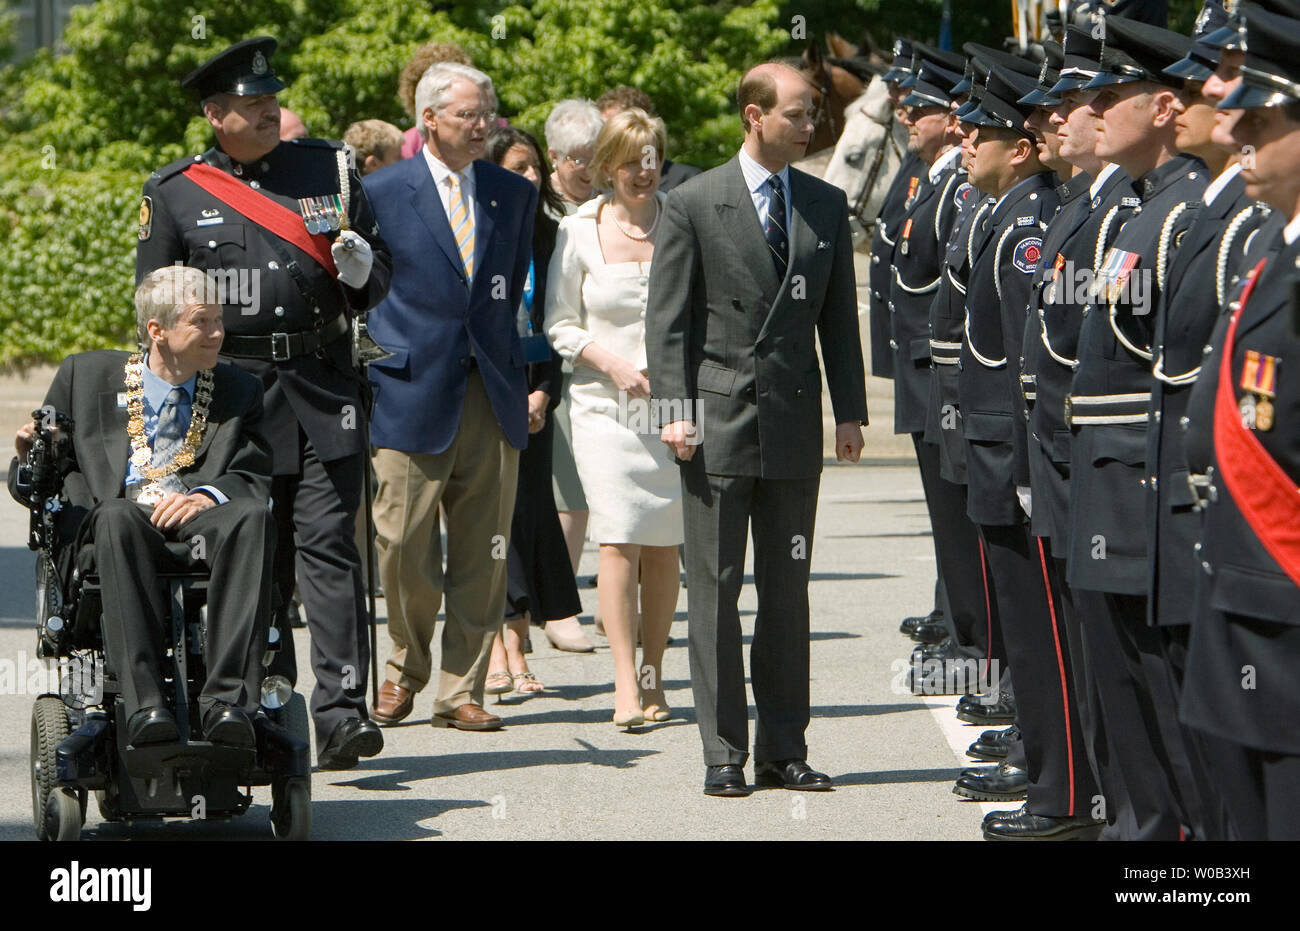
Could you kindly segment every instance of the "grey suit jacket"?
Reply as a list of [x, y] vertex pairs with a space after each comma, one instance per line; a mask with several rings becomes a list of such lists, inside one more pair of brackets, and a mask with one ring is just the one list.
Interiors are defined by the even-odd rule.
[[646, 339], [653, 412], [657, 425], [683, 419], [696, 421], [701, 445], [697, 452], [707, 473], [781, 479], [811, 478], [822, 471], [821, 373], [814, 344], [814, 328], [818, 331], [836, 423], [867, 423], [864, 370], [859, 335], [854, 270], [846, 198], [841, 190], [791, 167], [790, 176], [789, 262], [785, 280], [779, 280], [737, 158], [689, 180], [669, 193], [650, 275], [646, 321]]

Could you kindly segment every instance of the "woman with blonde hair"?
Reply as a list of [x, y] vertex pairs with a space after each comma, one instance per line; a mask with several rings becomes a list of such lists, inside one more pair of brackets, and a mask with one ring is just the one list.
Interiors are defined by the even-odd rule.
[[[590, 510], [588, 537], [599, 544], [598, 599], [615, 667], [615, 724], [626, 727], [668, 719], [670, 712], [662, 689], [661, 662], [679, 591], [677, 547], [684, 539], [679, 472], [650, 417], [645, 340], [645, 317], [649, 270], [664, 202], [657, 190], [665, 143], [664, 124], [634, 107], [608, 120], [597, 137], [590, 169], [596, 186], [610, 191], [588, 201], [561, 221], [549, 276], [545, 322], [553, 346], [575, 368], [570, 389], [574, 454]], [[642, 666], [635, 665], [638, 609], [638, 573], [640, 578]]]

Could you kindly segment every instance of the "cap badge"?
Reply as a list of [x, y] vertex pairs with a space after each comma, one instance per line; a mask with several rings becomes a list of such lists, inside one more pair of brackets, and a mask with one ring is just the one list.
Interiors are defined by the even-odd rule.
[[261, 76], [267, 72], [268, 68], [266, 59], [261, 50], [257, 50], [253, 57], [251, 67], [254, 75]]

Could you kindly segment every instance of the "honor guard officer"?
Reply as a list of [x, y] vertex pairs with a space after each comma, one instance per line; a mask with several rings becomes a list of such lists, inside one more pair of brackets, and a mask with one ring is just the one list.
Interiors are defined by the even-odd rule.
[[1288, 219], [1276, 254], [1257, 264], [1225, 327], [1220, 327], [1193, 391], [1186, 448], [1191, 467], [1208, 475], [1201, 556], [1203, 567], [1188, 653], [1187, 678], [1196, 685], [1182, 692], [1182, 721], [1215, 737], [1214, 783], [1229, 802], [1228, 838], [1255, 840], [1299, 840], [1300, 832], [1300, 697], [1294, 673], [1300, 654], [1300, 381], [1291, 367], [1300, 356], [1297, 291], [1300, 274], [1300, 20], [1243, 4], [1245, 52], [1240, 85], [1217, 105], [1229, 115], [1232, 142], [1252, 157], [1241, 164], [1246, 196], [1266, 202]]
[[[1096, 92], [1080, 89], [1098, 73], [1101, 45], [1087, 29], [1067, 27], [1060, 76], [1047, 93], [1060, 101], [1049, 114], [1059, 140], [1058, 156], [1077, 170], [1062, 192], [1062, 207], [1047, 229], [1041, 260], [1033, 280], [1023, 339], [1021, 381], [1027, 397], [1027, 452], [1030, 481], [1031, 531], [1041, 542], [1051, 585], [1051, 621], [1061, 636], [1060, 660], [1070, 668], [1064, 692], [1070, 716], [1068, 764], [1073, 767], [1075, 790], [1061, 810], [1074, 815], [1091, 814], [1097, 793], [1105, 791], [1108, 759], [1104, 741], [1104, 722], [1093, 718], [1084, 697], [1089, 686], [1081, 631], [1091, 609], [1086, 603], [1087, 593], [1074, 592], [1065, 580], [1069, 512], [1070, 435], [1064, 421], [1064, 401], [1069, 392], [1086, 293], [1086, 272], [1095, 265], [1095, 243], [1103, 219], [1132, 192], [1127, 175], [1117, 165], [1096, 157], [1097, 119], [1088, 106]], [[1023, 838], [1049, 838], [1059, 833], [1053, 820], [1020, 816], [1008, 819], [985, 819], [985, 834]]]
[[[1038, 709], [1024, 708], [1031, 734], [1022, 741], [1022, 750], [1038, 764], [1028, 788], [1026, 804], [1019, 811], [993, 812], [984, 818], [983, 835], [988, 840], [1057, 840], [1094, 838], [1103, 826], [1090, 814], [1098, 787], [1089, 764], [1079, 716], [1080, 704], [1074, 675], [1076, 662], [1067, 645], [1057, 576], [1048, 556], [1047, 545], [1042, 539], [1030, 540], [1032, 560], [1037, 560], [1049, 601], [1044, 623], [1021, 625], [1015, 636], [1016, 682], [1023, 701], [1042, 705], [1045, 712], [1056, 719], [1036, 719]], [[1054, 257], [1086, 222], [1089, 212], [1088, 188], [1093, 177], [1061, 155], [1065, 140], [1051, 116], [1062, 101], [1052, 94], [1064, 62], [1064, 49], [1054, 42], [1044, 42], [1045, 57], [1036, 88], [1018, 102], [1034, 108], [1024, 124], [1034, 135], [1040, 161], [1055, 173], [1060, 206], [1044, 235], [1042, 255], [1031, 280], [1028, 310], [1020, 338], [1018, 416], [1014, 417], [1016, 492], [1028, 516], [1034, 514], [1028, 463], [1029, 445], [1038, 443], [1028, 432], [1029, 407], [1036, 401], [1032, 347], [1038, 345], [1041, 303], [1045, 273], [1054, 269]]]
[[1177, 246], [1179, 217], [1197, 205], [1208, 181], [1206, 167], [1197, 157], [1176, 151], [1176, 119], [1182, 110], [1181, 81], [1162, 72], [1189, 51], [1193, 40], [1168, 30], [1111, 16], [1103, 21], [1102, 71], [1084, 87], [1099, 91], [1089, 107], [1102, 121], [1097, 156], [1118, 163], [1132, 179], [1133, 212], [1122, 220], [1123, 201], [1104, 218], [1095, 245], [1094, 291], [1080, 331], [1077, 362], [1064, 416], [1072, 431], [1068, 581], [1073, 588], [1101, 593], [1104, 610], [1088, 614], [1085, 643], [1093, 719], [1105, 721], [1109, 758], [1116, 763], [1105, 790], [1119, 795], [1106, 797], [1107, 838], [1177, 840], [1189, 823], [1170, 760], [1183, 749], [1165, 738], [1170, 728], [1151, 725], [1174, 710], [1160, 705], [1143, 667], [1142, 654], [1160, 655], [1159, 634], [1146, 625], [1147, 529], [1145, 520], [1146, 426], [1151, 384], [1151, 338], [1155, 308]]
[[367, 415], [352, 358], [352, 317], [374, 306], [387, 291], [392, 263], [358, 179], [340, 143], [312, 138], [280, 143], [277, 92], [285, 87], [269, 65], [277, 41], [262, 37], [237, 42], [185, 77], [182, 87], [197, 94], [218, 141], [215, 148], [156, 170], [145, 184], [137, 256], [137, 279], [158, 267], [181, 263], [220, 274], [208, 276], [225, 284], [223, 357], [257, 376], [265, 388], [264, 430], [274, 451], [272, 498], [278, 530], [275, 577], [283, 635], [275, 670], [296, 679], [290, 627], [284, 617], [294, 589], [296, 548], [297, 583], [307, 613], [316, 683], [311, 702], [321, 768], [346, 768], [382, 750], [382, 732], [367, 719], [365, 692], [370, 659], [366, 614], [354, 528], [362, 494]]
[[[1216, 124], [1215, 104], [1225, 96], [1225, 80], [1236, 80], [1240, 45], [1235, 32], [1225, 31], [1232, 40], [1220, 73], [1221, 46], [1208, 44], [1207, 37], [1228, 22], [1228, 12], [1215, 0], [1208, 0], [1195, 24], [1195, 44], [1186, 57], [1165, 71], [1186, 81], [1186, 105], [1178, 120], [1177, 149], [1201, 157], [1214, 177], [1203, 195], [1203, 205], [1191, 215], [1176, 255], [1170, 261], [1156, 315], [1152, 349], [1152, 395], [1147, 435], [1149, 560], [1148, 619], [1159, 630], [1162, 653], [1143, 657], [1152, 689], [1165, 692], [1162, 704], [1177, 707], [1185, 678], [1187, 644], [1196, 607], [1196, 586], [1201, 570], [1194, 548], [1199, 539], [1201, 520], [1189, 482], [1183, 440], [1186, 404], [1199, 374], [1204, 348], [1237, 281], [1247, 273], [1246, 250], [1271, 210], [1246, 196], [1238, 153], [1216, 143], [1211, 134]], [[1206, 758], [1217, 752], [1171, 716], [1161, 720], [1177, 730], [1166, 739], [1185, 743], [1187, 767], [1175, 769], [1195, 837], [1213, 837], [1218, 833], [1211, 825], [1221, 820], [1209, 816], [1225, 796], [1207, 778]], [[1221, 112], [1217, 119], [1227, 124], [1229, 114]]]
[[1034, 108], [1017, 102], [1037, 87], [1034, 78], [992, 66], [978, 109], [966, 118], [977, 127], [968, 145], [973, 151], [968, 175], [972, 184], [996, 199], [976, 253], [966, 296], [966, 318], [960, 355], [959, 394], [967, 451], [968, 515], [979, 529], [1017, 697], [1016, 716], [1026, 761], [1023, 769], [1006, 760], [996, 766], [964, 772], [953, 787], [956, 793], [982, 801], [1018, 800], [1044, 770], [1044, 728], [1059, 727], [1059, 718], [1034, 684], [1040, 680], [1025, 631], [1032, 625], [1046, 626], [1049, 611], [1042, 571], [1031, 551], [1028, 530], [1012, 477], [1013, 425], [1019, 392], [1018, 361], [1032, 277], [1041, 257], [1043, 232], [1056, 210], [1055, 175], [1042, 167], [1033, 136], [1023, 124]]
[[[893, 378], [893, 355], [889, 347], [891, 325], [888, 309], [889, 284], [892, 279], [892, 260], [895, 241], [904, 216], [906, 199], [914, 196], [922, 178], [924, 166], [914, 153], [909, 152], [903, 159], [893, 180], [888, 188], [876, 219], [870, 253], [869, 286], [869, 326], [872, 376]], [[907, 93], [899, 84], [911, 74], [912, 46], [908, 40], [896, 39], [894, 46], [893, 65], [881, 79], [889, 86], [891, 101], [897, 110], [898, 103]]]
[[[936, 556], [947, 599], [944, 623], [951, 637], [914, 655], [913, 668], [920, 661], [926, 694], [959, 694], [976, 689], [976, 676], [966, 677], [987, 659], [987, 611], [977, 532], [966, 517], [962, 487], [940, 478], [939, 446], [924, 439], [930, 392], [930, 309], [941, 280], [942, 260], [959, 207], [966, 199], [956, 194], [964, 184], [958, 126], [951, 109], [951, 92], [962, 76], [925, 59], [909, 96], [903, 99], [910, 147], [928, 167], [923, 186], [906, 216], [896, 243], [890, 299], [895, 356], [895, 432], [912, 434], [933, 531]], [[971, 660], [935, 674], [929, 674], [952, 659]]]

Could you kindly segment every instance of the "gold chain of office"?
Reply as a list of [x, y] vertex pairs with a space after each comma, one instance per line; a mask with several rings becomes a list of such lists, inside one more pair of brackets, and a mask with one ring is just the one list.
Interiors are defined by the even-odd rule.
[[153, 453], [149, 446], [144, 424], [143, 357], [139, 352], [130, 356], [125, 367], [125, 382], [127, 390], [128, 432], [132, 449], [131, 461], [145, 478], [154, 481], [194, 464], [196, 452], [206, 430], [214, 380], [212, 368], [198, 372], [194, 403], [189, 426], [182, 446], [163, 466], [152, 466]]

